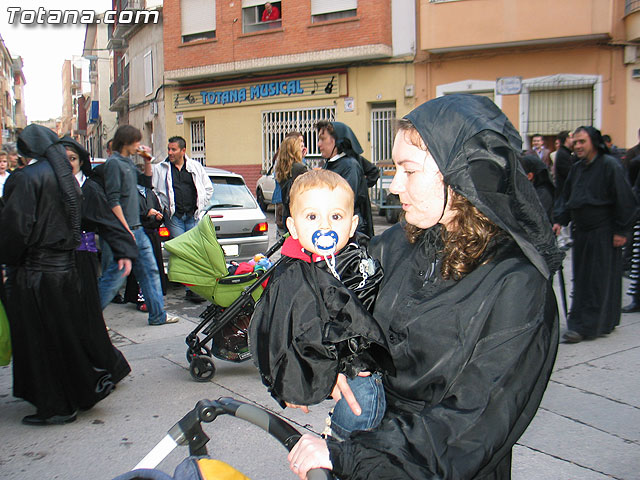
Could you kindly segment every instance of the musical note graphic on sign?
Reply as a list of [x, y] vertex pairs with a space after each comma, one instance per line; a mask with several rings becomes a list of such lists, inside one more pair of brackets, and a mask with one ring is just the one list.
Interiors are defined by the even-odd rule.
[[179, 96], [180, 98], [179, 94], [176, 94], [174, 100], [174, 108], [177, 108], [179, 105]]
[[318, 88], [318, 84], [316, 80], [314, 78], [314, 87], [312, 91], [309, 93], [312, 95], [314, 95]]
[[324, 89], [325, 93], [330, 94], [332, 93], [333, 87], [334, 76], [332, 76], [331, 80], [328, 82]]
[[185, 100], [186, 100], [191, 104], [195, 103], [196, 102], [196, 98], [191, 95], [191, 93], [189, 93], [189, 94], [185, 96]]

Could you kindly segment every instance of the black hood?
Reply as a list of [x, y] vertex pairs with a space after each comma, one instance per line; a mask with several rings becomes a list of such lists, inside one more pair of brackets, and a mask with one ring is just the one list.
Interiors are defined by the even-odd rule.
[[51, 129], [35, 124], [30, 124], [20, 133], [17, 143], [18, 150], [22, 156], [48, 162], [51, 166], [57, 178], [63, 198], [64, 207], [72, 229], [74, 241], [80, 242], [81, 202], [81, 191], [72, 171], [65, 149], [59, 142], [59, 138]]
[[88, 151], [78, 142], [68, 135], [66, 135], [58, 141], [65, 147], [70, 147], [78, 153], [81, 163], [80, 168], [84, 175], [88, 177], [92, 175], [92, 169], [90, 161], [90, 156]]
[[547, 278], [560, 267], [563, 255], [557, 248], [555, 238], [547, 217], [538, 200], [536, 192], [524, 173], [519, 161], [522, 144], [519, 134], [501, 110], [488, 98], [474, 95], [456, 94], [441, 97], [427, 102], [415, 109], [405, 117], [416, 127], [443, 176], [445, 183], [468, 200], [494, 223], [511, 236], [534, 266]]
[[351, 128], [342, 122], [331, 122], [334, 129], [336, 144], [339, 152], [343, 152], [349, 156], [356, 158], [364, 152], [357, 138]]
[[534, 187], [545, 186], [550, 187], [552, 191], [555, 189], [550, 177], [549, 170], [546, 164], [536, 155], [527, 154], [523, 156], [521, 159], [522, 166], [526, 174], [533, 173], [534, 175], [533, 183]]

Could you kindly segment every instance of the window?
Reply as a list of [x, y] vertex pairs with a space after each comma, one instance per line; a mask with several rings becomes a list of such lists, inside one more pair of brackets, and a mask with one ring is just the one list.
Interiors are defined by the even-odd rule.
[[529, 94], [529, 109], [528, 128], [529, 132], [555, 136], [559, 132], [563, 130], [573, 130], [582, 125], [593, 125], [593, 88], [569, 88], [553, 90], [532, 90]]
[[474, 94], [475, 95], [486, 96], [492, 100], [498, 107], [502, 108], [502, 95], [495, 92], [496, 85], [496, 81], [468, 80], [464, 80], [462, 81], [439, 85], [436, 88], [436, 97], [458, 93]]
[[204, 166], [206, 166], [205, 134], [205, 119], [195, 120], [190, 121], [191, 145], [190, 157], [195, 160], [199, 161]]
[[144, 91], [145, 97], [153, 93], [153, 70], [152, 51], [148, 51], [144, 56]]
[[319, 120], [335, 121], [335, 106], [330, 106], [291, 110], [281, 110], [262, 112], [263, 152], [262, 165], [264, 170], [271, 171], [273, 157], [287, 133], [298, 130], [303, 136], [308, 151], [306, 159], [306, 164], [312, 168], [319, 166], [322, 162], [322, 157], [317, 146], [317, 133], [314, 127]]
[[277, 16], [277, 19], [262, 21], [263, 15], [265, 11], [265, 0], [242, 0], [242, 7], [243, 33], [250, 33], [254, 32], [281, 28], [282, 24], [281, 18], [282, 16], [281, 2], [271, 2], [273, 16]]
[[199, 40], [215, 38], [216, 24], [216, 16], [215, 14], [216, 4], [215, 0], [180, 0], [181, 10], [182, 38], [183, 43]]
[[395, 103], [388, 105], [373, 105], [371, 112], [371, 132], [372, 156], [371, 160], [375, 165], [379, 162], [392, 162], [392, 151], [394, 136], [394, 124], [396, 116], [396, 110]]
[[344, 18], [353, 17], [357, 16], [357, 0], [312, 0], [311, 5], [311, 14], [313, 23]]
[[525, 143], [525, 148], [529, 147], [530, 136], [536, 132], [544, 136], [554, 136], [562, 130], [572, 130], [582, 125], [591, 125], [600, 129], [601, 115], [602, 84], [600, 76], [586, 75], [559, 74], [549, 76], [523, 80], [522, 92], [520, 96], [520, 133]]

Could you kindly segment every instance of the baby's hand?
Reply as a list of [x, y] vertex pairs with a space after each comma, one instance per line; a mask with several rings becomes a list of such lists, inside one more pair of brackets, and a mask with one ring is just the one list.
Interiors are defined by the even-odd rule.
[[303, 405], [299, 405], [291, 404], [287, 402], [285, 402], [285, 405], [289, 408], [301, 409], [304, 413], [309, 413], [309, 411], [308, 407]]

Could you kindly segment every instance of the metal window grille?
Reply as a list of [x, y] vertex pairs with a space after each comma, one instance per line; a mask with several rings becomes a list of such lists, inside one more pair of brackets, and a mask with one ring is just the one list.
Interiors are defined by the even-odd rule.
[[396, 107], [380, 108], [372, 109], [371, 114], [371, 139], [372, 149], [371, 158], [372, 162], [376, 164], [380, 162], [390, 162], [392, 157], [391, 155], [393, 143], [393, 137], [394, 123], [396, 116]]
[[191, 138], [191, 151], [190, 156], [191, 158], [200, 162], [204, 167], [206, 164], [205, 135], [205, 120], [194, 120], [190, 122]]
[[559, 88], [547, 89], [536, 86], [535, 90], [530, 90], [528, 101], [529, 113], [526, 133], [538, 133], [542, 135], [554, 135], [563, 130], [573, 130], [582, 125], [594, 125], [594, 102], [593, 86], [573, 85], [565, 88]]
[[315, 129], [316, 123], [321, 120], [335, 121], [335, 106], [285, 110], [265, 111], [262, 115], [263, 147], [262, 158], [263, 170], [270, 171], [273, 164], [274, 156], [287, 133], [294, 131], [298, 131], [303, 135], [308, 152], [306, 159], [308, 165], [313, 168], [321, 162], [322, 158], [317, 146], [317, 133]]

